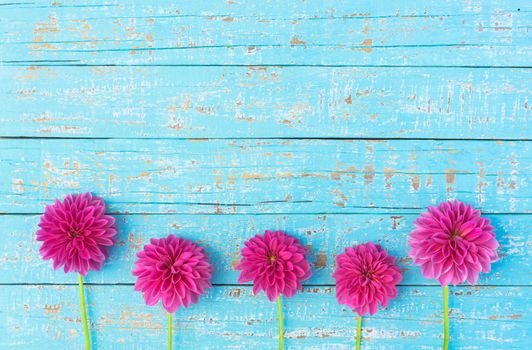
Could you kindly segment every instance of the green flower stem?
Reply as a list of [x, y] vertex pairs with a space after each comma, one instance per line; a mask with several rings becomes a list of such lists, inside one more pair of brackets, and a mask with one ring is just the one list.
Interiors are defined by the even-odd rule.
[[168, 350], [172, 350], [172, 341], [173, 337], [172, 332], [173, 321], [172, 320], [172, 313], [168, 313]]
[[359, 316], [357, 318], [357, 323], [356, 342], [356, 350], [360, 350], [361, 348], [361, 338], [362, 322], [362, 318], [363, 317]]
[[83, 280], [82, 274], [78, 274], [78, 282], [80, 295], [80, 299], [82, 316], [84, 332], [86, 350], [90, 350], [91, 349], [90, 340], [89, 330], [88, 326], [85, 299]]
[[448, 286], [444, 286], [443, 289], [443, 295], [444, 301], [443, 299], [444, 307], [444, 341], [443, 348], [444, 350], [448, 350], [449, 344], [449, 323], [448, 316], [449, 312], [448, 307]]
[[279, 350], [283, 350], [283, 319], [282, 310], [281, 297], [280, 294], [277, 300], [278, 317], [279, 327]]

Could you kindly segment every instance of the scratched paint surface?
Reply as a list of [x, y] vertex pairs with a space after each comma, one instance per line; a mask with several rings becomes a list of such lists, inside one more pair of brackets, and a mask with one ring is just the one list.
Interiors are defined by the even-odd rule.
[[14, 83], [0, 85], [0, 98], [11, 101], [0, 120], [5, 125], [3, 134], [7, 136], [70, 136], [158, 138], [202, 137], [306, 137], [483, 138], [519, 139], [527, 137], [530, 131], [522, 126], [531, 118], [532, 112], [529, 90], [523, 87], [532, 83], [532, 69], [465, 69], [409, 68], [297, 67], [100, 67], [29, 66], [25, 67], [0, 67], [0, 79]]
[[407, 237], [414, 219], [426, 206], [457, 197], [484, 211], [497, 229], [501, 257], [490, 274], [482, 275], [476, 286], [451, 287], [450, 308], [452, 346], [457, 349], [527, 349], [532, 332], [531, 197], [532, 8], [529, 0], [468, 0], [379, 2], [371, 1], [172, 1], [168, 0], [54, 1], [32, 0], [0, 3], [0, 334], [0, 349], [81, 349], [82, 336], [75, 277], [51, 270], [50, 263], [40, 260], [34, 231], [45, 204], [70, 192], [91, 191], [104, 197], [119, 229], [118, 242], [102, 271], [88, 275], [87, 295], [94, 349], [164, 349], [167, 321], [161, 307], [147, 307], [132, 287], [134, 280], [130, 273], [136, 252], [151, 238], [174, 233], [203, 244], [214, 266], [213, 287], [199, 304], [175, 314], [174, 342], [184, 349], [267, 349], [276, 348], [276, 309], [266, 298], [253, 296], [249, 285], [238, 286], [235, 268], [244, 240], [265, 229], [281, 229], [298, 236], [307, 247], [313, 272], [302, 293], [284, 302], [286, 349], [353, 349], [355, 321], [353, 312], [335, 303], [333, 273], [335, 256], [346, 246], [367, 241], [382, 243], [397, 259], [404, 274], [397, 299], [373, 317], [364, 318], [364, 349], [438, 349], [443, 336], [441, 288], [424, 278], [408, 257]]

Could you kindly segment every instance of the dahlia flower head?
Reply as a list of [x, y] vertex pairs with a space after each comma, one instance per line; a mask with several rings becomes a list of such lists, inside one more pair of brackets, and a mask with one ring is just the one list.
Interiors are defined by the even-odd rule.
[[336, 269], [332, 276], [336, 279], [336, 296], [339, 304], [343, 304], [355, 310], [360, 317], [368, 313], [372, 315], [376, 313], [379, 304], [384, 307], [388, 306], [390, 300], [396, 297], [398, 293], [396, 286], [402, 279], [401, 270], [395, 264], [395, 258], [389, 255], [381, 246], [370, 242], [346, 248], [344, 253], [339, 254], [336, 259]]
[[53, 268], [56, 270], [63, 266], [64, 272], [77, 272], [82, 275], [86, 275], [89, 270], [99, 270], [102, 266], [109, 253], [107, 249], [115, 243], [116, 230], [114, 217], [105, 215], [105, 205], [102, 199], [89, 193], [81, 194], [68, 194], [61, 203], [57, 198], [54, 204], [47, 205], [38, 225], [40, 229], [36, 231], [36, 240], [42, 242], [39, 252], [44, 260], [53, 260]]
[[133, 290], [142, 292], [147, 305], [155, 305], [161, 300], [164, 309], [170, 313], [174, 313], [182, 305], [186, 308], [191, 304], [197, 303], [200, 297], [211, 284], [211, 280], [213, 269], [203, 248], [188, 240], [170, 234], [167, 238], [151, 239], [149, 244], [144, 246], [144, 249], [137, 253], [137, 259], [132, 274], [138, 277]]
[[490, 272], [492, 263], [498, 259], [497, 250], [499, 245], [489, 219], [482, 218], [479, 211], [472, 208], [471, 206], [456, 200], [449, 202], [444, 202], [435, 207], [430, 206], [427, 211], [414, 221], [415, 228], [411, 233], [408, 241], [411, 248], [409, 255], [413, 260], [414, 264], [421, 265], [423, 275], [427, 278], [435, 278], [442, 286], [446, 286], [450, 283], [457, 285], [467, 280], [471, 285], [476, 283], [480, 272]]
[[270, 301], [276, 300], [280, 294], [286, 297], [292, 297], [298, 290], [302, 290], [302, 281], [307, 280], [311, 275], [311, 269], [309, 264], [306, 259], [306, 250], [299, 240], [281, 231], [276, 231], [272, 232], [267, 230], [264, 235], [256, 235], [245, 242], [245, 247], [241, 250], [242, 258], [236, 269], [241, 271], [238, 282], [242, 284], [253, 280], [253, 294], [258, 294], [261, 290], [265, 292]]

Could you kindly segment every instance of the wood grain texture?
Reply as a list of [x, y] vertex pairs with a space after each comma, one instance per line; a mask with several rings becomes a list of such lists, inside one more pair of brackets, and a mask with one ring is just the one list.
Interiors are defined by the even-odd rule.
[[91, 191], [106, 198], [111, 212], [132, 213], [326, 213], [379, 212], [395, 210], [418, 213], [427, 206], [451, 198], [460, 198], [489, 213], [529, 213], [531, 208], [530, 174], [532, 164], [530, 142], [472, 141], [413, 141], [259, 140], [59, 140], [9, 139], [0, 143], [0, 162], [2, 177], [0, 184], [0, 213], [42, 213], [45, 204], [70, 192]]
[[104, 197], [119, 226], [118, 242], [102, 271], [89, 274], [87, 292], [94, 350], [145, 350], [165, 348], [166, 318], [160, 307], [147, 307], [133, 289], [131, 271], [136, 251], [151, 238], [176, 233], [204, 245], [215, 267], [214, 286], [197, 306], [176, 313], [174, 343], [185, 349], [273, 349], [277, 344], [275, 307], [262, 295], [253, 297], [249, 286], [237, 286], [235, 266], [244, 240], [265, 229], [282, 229], [300, 238], [308, 248], [314, 273], [301, 294], [284, 301], [286, 349], [353, 349], [355, 321], [353, 312], [336, 304], [332, 275], [336, 255], [348, 245], [370, 241], [379, 242], [397, 258], [404, 273], [399, 295], [388, 308], [364, 319], [363, 349], [440, 349], [443, 335], [441, 289], [423, 277], [407, 256], [407, 236], [417, 215], [429, 205], [456, 198], [478, 207], [492, 220], [501, 246], [491, 274], [482, 274], [477, 286], [450, 288], [452, 349], [529, 349], [531, 336], [532, 244], [530, 235], [532, 151], [531, 111], [532, 81], [532, 7], [529, 0], [466, 0], [377, 2], [373, 0], [341, 1], [266, 0], [262, 1], [84, 0], [30, 0], [0, 3], [0, 309], [0, 349], [82, 349], [82, 332], [75, 276], [53, 271], [39, 256], [34, 234], [40, 212], [55, 198], [71, 192], [89, 191]]
[[223, 65], [262, 64], [285, 65], [418, 65], [473, 66], [530, 66], [529, 58], [532, 51], [529, 34], [532, 23], [530, 1], [518, 0], [425, 1], [389, 3], [376, 3], [372, 1], [321, 1], [317, 2], [295, 1], [289, 3], [279, 0], [257, 3], [252, 1], [228, 2], [196, 1], [176, 4], [172, 1], [123, 1], [111, 0], [104, 3], [97, 1], [73, 2], [35, 1], [2, 5], [1, 14], [6, 20], [0, 22], [2, 53], [0, 59], [3, 64], [31, 64], [36, 62], [46, 64], [120, 64]]
[[[274, 349], [277, 344], [276, 310], [274, 303], [269, 303], [263, 295], [253, 297], [250, 287], [226, 287], [213, 287], [196, 306], [176, 312], [174, 342], [182, 349]], [[528, 307], [531, 300], [531, 287], [451, 287], [450, 310], [452, 345], [460, 349], [525, 349], [528, 344], [528, 333], [532, 322]], [[63, 348], [72, 348], [72, 344], [82, 344], [76, 286], [8, 286], [0, 289], [0, 306], [5, 312], [0, 313], [0, 322], [7, 337], [0, 338], [0, 347], [12, 349], [38, 348], [43, 350]], [[132, 285], [88, 286], [88, 300], [94, 345], [100, 349], [113, 344], [112, 348], [142, 350], [165, 348], [166, 317], [161, 308], [145, 306], [140, 294], [133, 291]], [[363, 335], [365, 349], [410, 349], [414, 348], [439, 349], [442, 337], [441, 287], [400, 287], [400, 297], [392, 301], [389, 308], [381, 310], [375, 317], [365, 317]], [[308, 287], [301, 293], [284, 303], [286, 349], [352, 349], [354, 345], [355, 316], [353, 312], [337, 304], [332, 287]]]
[[[131, 274], [137, 251], [151, 239], [173, 234], [193, 240], [205, 248], [214, 267], [213, 284], [237, 284], [238, 272], [234, 268], [240, 259], [240, 252], [245, 240], [267, 229], [285, 231], [300, 238], [309, 251], [308, 259], [312, 267], [313, 275], [304, 285], [335, 285], [332, 276], [335, 266], [335, 258], [345, 247], [369, 241], [381, 244], [395, 257], [403, 272], [403, 285], [434, 285], [435, 281], [423, 278], [420, 269], [413, 265], [408, 255], [409, 248], [407, 242], [416, 215], [355, 214], [351, 215], [122, 215], [116, 216], [118, 232], [117, 244], [112, 250], [103, 271], [88, 274], [86, 281], [90, 283], [134, 283], [135, 279]], [[51, 268], [51, 262], [41, 260], [38, 250], [40, 242], [35, 241], [34, 233], [37, 228], [38, 216], [6, 215], [0, 217], [0, 227], [5, 227], [5, 237], [0, 243], [0, 284], [15, 283], [72, 283], [73, 277]], [[532, 269], [529, 256], [532, 244], [528, 216], [498, 215], [489, 215], [501, 246], [499, 250], [500, 260], [493, 264], [492, 273], [481, 275], [478, 285], [531, 285]]]
[[365, 68], [291, 67], [0, 67], [0, 80], [12, 82], [0, 85], [0, 99], [5, 105], [0, 114], [0, 136], [159, 138], [207, 137], [244, 138], [255, 137], [410, 138], [531, 139], [530, 122], [532, 115], [529, 87], [532, 81], [532, 69]]

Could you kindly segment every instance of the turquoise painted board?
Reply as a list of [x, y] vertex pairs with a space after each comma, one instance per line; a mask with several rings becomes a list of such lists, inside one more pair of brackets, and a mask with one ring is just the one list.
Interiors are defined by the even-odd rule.
[[476, 0], [464, 2], [460, 0], [401, 2], [375, 2], [370, 0], [358, 1], [355, 5], [350, 1], [319, 1], [309, 4], [304, 1], [290, 1], [242, 2], [232, 1], [215, 4], [208, 0], [186, 2], [164, 1], [109, 1], [104, 4], [98, 1], [84, 1], [82, 8], [74, 1], [52, 2], [40, 0], [29, 3], [6, 4], [1, 11], [9, 20], [1, 21], [2, 44], [2, 62], [6, 64], [121, 64], [250, 65], [330, 65], [435, 66], [528, 66], [532, 47], [529, 38], [531, 4], [525, 0]]
[[0, 80], [14, 83], [0, 85], [0, 99], [10, 101], [0, 119], [4, 126], [0, 132], [0, 136], [178, 138], [189, 137], [287, 137], [374, 138], [525, 139], [530, 137], [530, 130], [526, 126], [532, 115], [530, 91], [524, 87], [532, 83], [532, 69], [404, 68], [284, 67], [33, 67], [0, 67]]
[[273, 139], [233, 140], [195, 139], [191, 140], [69, 139], [5, 139], [0, 154], [0, 163], [8, 178], [0, 183], [0, 213], [41, 213], [46, 203], [71, 191], [92, 191], [106, 197], [111, 212], [132, 213], [340, 213], [394, 211], [417, 213], [427, 205], [457, 197], [491, 213], [531, 213], [530, 183], [532, 170], [532, 144], [528, 141], [354, 140], [285, 140]]
[[[186, 310], [180, 310], [175, 314], [174, 339], [179, 348], [194, 349], [277, 349], [277, 324], [275, 304], [268, 302], [265, 297], [252, 296], [251, 287], [219, 286], [211, 289], [202, 302]], [[10, 285], [2, 289], [1, 308], [0, 321], [3, 325], [2, 331], [12, 336], [0, 338], [0, 348], [60, 349], [81, 348], [73, 346], [83, 341], [78, 305], [77, 285], [45, 286]], [[529, 344], [529, 328], [532, 321], [529, 311], [530, 295], [524, 287], [460, 287], [451, 289], [450, 300], [453, 348], [526, 349]], [[88, 286], [88, 298], [93, 338], [98, 349], [126, 349], [145, 350], [166, 349], [166, 316], [160, 308], [146, 307], [141, 296], [131, 292], [132, 286], [116, 285]], [[363, 336], [366, 349], [383, 349], [441, 348], [441, 287], [405, 286], [400, 288], [401, 297], [393, 301], [389, 308], [372, 317], [365, 317]], [[336, 304], [333, 287], [306, 287], [304, 292], [285, 302], [286, 349], [353, 349], [355, 329], [355, 313]]]
[[[88, 282], [101, 284], [134, 283], [134, 279], [130, 272], [136, 258], [135, 254], [149, 239], [174, 233], [195, 241], [205, 248], [215, 268], [213, 279], [215, 284], [229, 285], [237, 283], [238, 273], [234, 268], [239, 260], [239, 252], [244, 244], [244, 240], [267, 229], [283, 230], [299, 237], [310, 253], [308, 258], [313, 266], [313, 275], [306, 283], [312, 285], [333, 285], [335, 280], [331, 277], [336, 256], [347, 246], [370, 241], [381, 243], [396, 257], [403, 272], [403, 283], [407, 285], [435, 285], [435, 281], [424, 279], [419, 268], [415, 267], [408, 255], [407, 236], [411, 229], [415, 215], [354, 214], [348, 215], [339, 214], [258, 215], [151, 215], [117, 215], [118, 241], [103, 271], [86, 276]], [[33, 232], [38, 222], [38, 216], [28, 215], [0, 215], [0, 226], [7, 228], [7, 238], [0, 243], [3, 253], [0, 257], [0, 283], [69, 283], [73, 281], [72, 276], [52, 271], [50, 261], [42, 261], [38, 254], [39, 243], [33, 238]], [[500, 260], [494, 264], [492, 273], [482, 275], [477, 284], [487, 286], [502, 286], [511, 285], [530, 286], [532, 271], [528, 255], [532, 240], [527, 234], [529, 220], [526, 215], [488, 215], [496, 227], [500, 245]]]
[[244, 240], [266, 229], [282, 229], [300, 238], [308, 249], [313, 272], [300, 295], [284, 301], [286, 349], [354, 349], [355, 313], [336, 304], [332, 273], [336, 256], [345, 246], [368, 241], [381, 243], [396, 257], [404, 275], [397, 299], [373, 316], [364, 318], [363, 349], [440, 349], [443, 337], [441, 288], [425, 278], [408, 257], [407, 238], [415, 218], [428, 206], [456, 197], [482, 210], [493, 222], [500, 243], [499, 258], [490, 274], [483, 274], [476, 285], [450, 288], [451, 349], [529, 349], [532, 335], [532, 236], [529, 229], [532, 210], [532, 40], [532, 7], [529, 1], [514, 0], [376, 1], [178, 1], [161, 0], [59, 1], [31, 0], [0, 3], [0, 306], [0, 349], [82, 349], [83, 337], [75, 276], [52, 271], [50, 262], [40, 260], [34, 234], [45, 205], [70, 192], [91, 191], [104, 198], [117, 221], [118, 241], [103, 269], [86, 277], [93, 350], [160, 349], [166, 346], [166, 319], [161, 307], [147, 307], [133, 288], [132, 265], [137, 251], [151, 238], [175, 233], [204, 245], [214, 266], [213, 287], [198, 304], [176, 313], [173, 338], [179, 349], [271, 349], [277, 347], [276, 308], [262, 295], [253, 297], [250, 285], [238, 285], [235, 268]]

